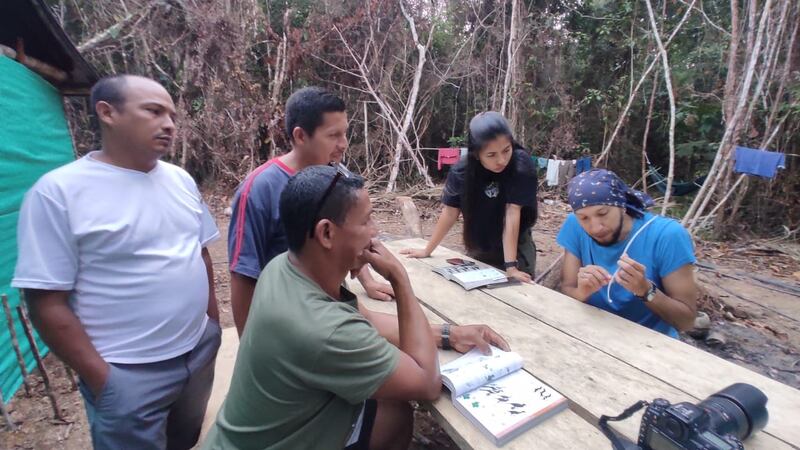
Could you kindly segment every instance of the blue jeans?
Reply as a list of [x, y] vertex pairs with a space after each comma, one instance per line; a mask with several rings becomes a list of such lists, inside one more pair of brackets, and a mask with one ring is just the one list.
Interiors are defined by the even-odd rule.
[[163, 361], [141, 364], [111, 364], [107, 380], [99, 395], [95, 397], [81, 379], [80, 388], [86, 408], [94, 448], [98, 450], [116, 450], [121, 449], [186, 450], [194, 446], [198, 440], [203, 419], [213, 383], [215, 359], [221, 340], [221, 328], [215, 320], [209, 319], [204, 333], [194, 349], [180, 356]]

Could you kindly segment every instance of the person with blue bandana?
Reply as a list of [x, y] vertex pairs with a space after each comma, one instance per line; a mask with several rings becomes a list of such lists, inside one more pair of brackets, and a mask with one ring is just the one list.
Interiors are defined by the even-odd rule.
[[678, 338], [678, 330], [685, 331], [692, 328], [694, 323], [698, 290], [694, 277], [695, 256], [691, 237], [684, 227], [674, 220], [645, 211], [655, 203], [647, 194], [631, 189], [613, 172], [603, 169], [592, 169], [573, 178], [568, 185], [568, 200], [574, 212], [567, 217], [557, 237], [557, 243], [565, 249], [562, 271], [562, 292], [578, 300], [610, 312], [672, 337]]

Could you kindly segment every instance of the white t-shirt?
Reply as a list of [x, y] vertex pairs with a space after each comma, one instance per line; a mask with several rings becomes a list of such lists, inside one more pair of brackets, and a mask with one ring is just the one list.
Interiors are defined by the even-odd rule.
[[209, 289], [206, 268], [201, 256], [202, 247], [219, 237], [219, 232], [191, 176], [176, 166], [161, 161], [148, 173], [118, 167], [96, 160], [91, 154], [44, 175], [25, 195], [18, 221], [18, 258], [12, 287], [71, 291], [70, 304], [97, 350], [106, 361], [114, 363], [143, 363], [161, 361], [189, 352], [198, 342], [206, 326]]

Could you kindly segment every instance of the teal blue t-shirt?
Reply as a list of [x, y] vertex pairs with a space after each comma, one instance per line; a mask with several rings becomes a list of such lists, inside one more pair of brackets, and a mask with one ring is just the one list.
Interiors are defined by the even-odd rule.
[[[589, 234], [584, 231], [574, 213], [568, 216], [557, 237], [557, 243], [580, 260], [582, 266], [597, 265], [606, 269], [611, 275], [618, 269], [617, 263], [629, 241], [643, 225], [651, 219], [656, 218], [635, 239], [628, 251], [629, 257], [645, 266], [647, 278], [655, 283], [657, 287], [663, 291], [662, 279], [681, 267], [696, 262], [691, 237], [682, 225], [675, 220], [647, 213], [643, 218], [634, 219], [633, 226], [626, 239], [609, 246], [603, 246], [594, 241]], [[678, 338], [677, 330], [654, 313], [641, 300], [616, 282], [611, 285], [611, 302], [609, 302], [606, 285], [591, 296], [586, 303], [608, 311], [657, 331]]]

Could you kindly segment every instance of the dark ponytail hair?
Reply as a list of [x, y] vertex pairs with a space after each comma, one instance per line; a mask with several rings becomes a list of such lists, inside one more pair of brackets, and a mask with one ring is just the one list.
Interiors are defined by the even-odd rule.
[[[514, 139], [510, 126], [506, 120], [499, 112], [487, 111], [478, 114], [471, 119], [467, 138], [468, 153], [466, 165], [461, 204], [461, 208], [464, 220], [463, 237], [467, 250], [478, 250], [487, 248], [491, 243], [483, 242], [487, 236], [486, 230], [495, 225], [499, 219], [502, 228], [505, 216], [498, 218], [480, 211], [478, 201], [486, 183], [493, 179], [499, 182], [501, 190], [505, 189], [503, 181], [509, 179], [517, 170], [517, 161], [513, 154], [505, 169], [500, 173], [494, 173], [483, 167], [479, 159], [479, 152], [485, 147], [487, 143], [501, 136], [509, 137], [512, 147], [512, 152], [519, 150], [527, 151], [518, 143]], [[527, 208], [523, 209], [520, 226], [521, 231], [535, 223], [537, 213], [535, 205], [531, 213], [524, 213]]]

